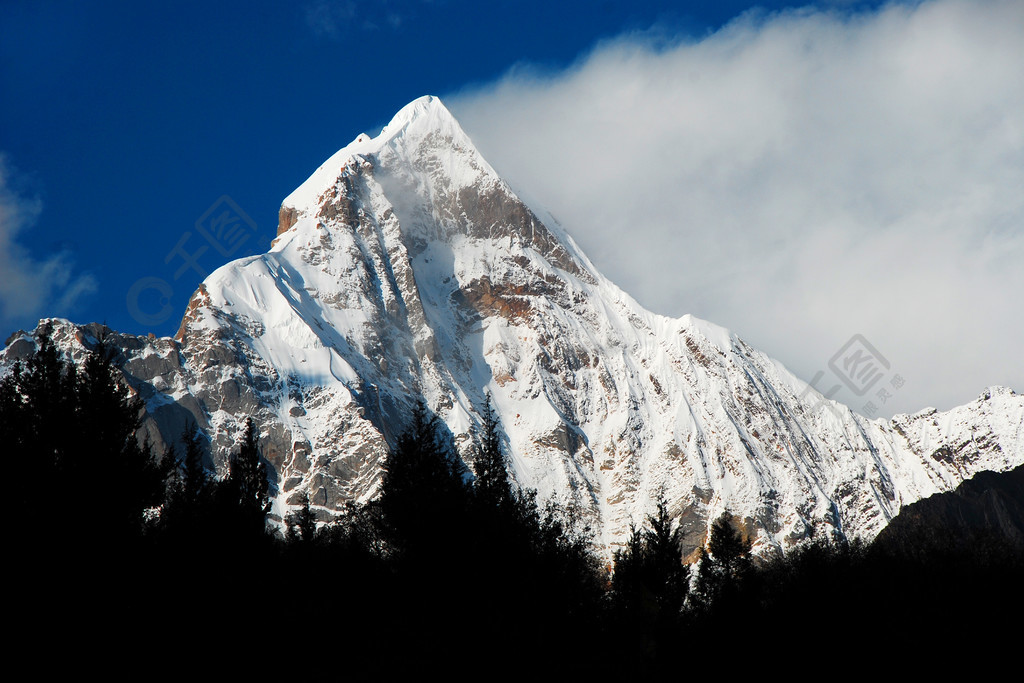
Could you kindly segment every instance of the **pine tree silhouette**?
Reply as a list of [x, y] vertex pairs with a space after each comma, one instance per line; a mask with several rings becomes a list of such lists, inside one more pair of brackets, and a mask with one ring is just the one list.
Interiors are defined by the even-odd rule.
[[64, 469], [79, 485], [90, 489], [95, 497], [93, 512], [99, 529], [106, 528], [117, 537], [143, 533], [143, 514], [146, 509], [158, 507], [163, 501], [164, 487], [163, 472], [148, 444], [140, 444], [136, 435], [142, 424], [143, 403], [118, 382], [119, 373], [114, 366], [112, 350], [101, 338], [87, 357], [76, 385], [78, 436], [75, 453], [64, 458]]
[[211, 477], [204, 464], [203, 438], [196, 423], [190, 421], [182, 436], [182, 440], [185, 446], [183, 492], [186, 500], [192, 504], [199, 503], [208, 492], [211, 484]]
[[435, 415], [430, 414], [423, 403], [418, 403], [414, 409], [412, 423], [385, 461], [381, 486], [380, 505], [394, 549], [399, 552], [441, 552], [441, 547], [454, 544], [460, 532], [469, 500], [469, 488], [465, 480], [463, 465], [442, 441], [440, 422]]
[[247, 418], [244, 434], [238, 451], [230, 460], [228, 477], [219, 487], [219, 494], [229, 507], [224, 511], [240, 525], [240, 530], [255, 537], [263, 536], [266, 531], [266, 516], [270, 509], [268, 472], [266, 464], [259, 452], [259, 438], [254, 424], [251, 418]]
[[617, 639], [627, 642], [642, 655], [641, 668], [649, 667], [675, 650], [682, 613], [689, 586], [689, 567], [683, 563], [681, 547], [681, 529], [675, 525], [664, 499], [659, 499], [656, 514], [647, 516], [646, 523], [642, 529], [633, 528], [625, 547], [615, 553], [611, 595]]
[[694, 595], [695, 608], [708, 614], [714, 608], [719, 615], [726, 613], [736, 599], [743, 581], [748, 578], [751, 568], [750, 558], [751, 542], [741, 534], [731, 513], [725, 511], [712, 525], [706, 549], [701, 549]]
[[511, 484], [509, 480], [505, 456], [501, 448], [500, 437], [500, 426], [493, 409], [490, 395], [487, 394], [481, 416], [481, 433], [474, 460], [474, 469], [476, 474], [475, 493], [487, 507], [504, 508], [513, 502], [513, 494]]
[[304, 492], [302, 496], [302, 506], [299, 511], [291, 514], [287, 519], [288, 531], [288, 540], [293, 543], [300, 542], [308, 544], [314, 540], [317, 530], [317, 522], [316, 517], [311, 508], [308, 492]]
[[181, 440], [184, 445], [184, 457], [179, 461], [173, 451], [165, 455], [164, 469], [170, 472], [166, 489], [165, 502], [161, 511], [159, 521], [164, 543], [175, 545], [179, 554], [187, 551], [182, 545], [192, 546], [188, 552], [201, 553], [198, 546], [212, 541], [211, 536], [215, 527], [210, 518], [216, 513], [214, 505], [215, 483], [204, 465], [203, 437], [195, 423], [190, 420], [182, 433]]

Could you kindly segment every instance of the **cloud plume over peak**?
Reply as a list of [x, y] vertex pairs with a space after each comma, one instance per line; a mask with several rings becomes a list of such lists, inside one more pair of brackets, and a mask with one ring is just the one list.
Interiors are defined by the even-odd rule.
[[[1024, 390], [1024, 366], [1019, 361], [1024, 330], [1024, 98], [1024, 3], [941, 1], [891, 5], [872, 12], [806, 9], [772, 14], [748, 13], [706, 38], [666, 41], [661, 32], [631, 34], [606, 42], [565, 72], [543, 74], [519, 67], [498, 82], [447, 100], [488, 160], [529, 199], [557, 216], [603, 271], [645, 305], [668, 316], [692, 313], [728, 326], [809, 380], [854, 333], [863, 334], [907, 381], [892, 398], [874, 400], [877, 415], [964, 403], [993, 383]], [[836, 397], [862, 412], [870, 398], [839, 392]], [[821, 391], [839, 381], [826, 375]]]

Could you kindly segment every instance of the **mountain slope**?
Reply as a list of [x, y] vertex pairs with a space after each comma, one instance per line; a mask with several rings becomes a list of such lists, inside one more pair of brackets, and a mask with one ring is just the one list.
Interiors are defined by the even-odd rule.
[[955, 490], [937, 494], [909, 504], [876, 536], [875, 543], [902, 552], [916, 551], [925, 552], [938, 548], [968, 552], [979, 552], [981, 544], [992, 543], [1005, 544], [1007, 550], [1013, 548], [1019, 553], [1024, 552], [1024, 465], [1002, 473], [982, 472], [963, 482]]
[[[463, 457], [470, 457], [469, 433], [489, 392], [502, 423], [513, 472], [518, 482], [575, 509], [596, 529], [598, 543], [612, 548], [664, 495], [683, 525], [690, 549], [702, 543], [711, 520], [726, 508], [743, 520], [762, 553], [800, 541], [815, 527], [872, 538], [905, 504], [954, 486], [981, 469], [1005, 470], [1024, 461], [1024, 398], [1005, 388], [988, 389], [976, 402], [944, 413], [930, 411], [870, 421], [827, 399], [724, 328], [689, 316], [674, 320], [650, 313], [602, 276], [557, 224], [532, 212], [486, 162], [439, 100], [427, 96], [411, 103], [375, 138], [362, 135], [331, 158], [283, 202], [278, 237], [269, 253], [232, 262], [213, 273], [193, 296], [175, 341], [115, 335], [127, 381], [147, 400], [152, 435], [174, 440], [189, 415], [210, 435], [214, 455], [231, 447], [250, 413], [261, 426], [266, 455], [275, 468], [276, 514], [283, 514], [306, 491], [325, 520], [348, 500], [366, 500], [376, 493], [383, 456], [420, 396], [442, 417]], [[64, 349], [77, 354], [100, 329], [52, 321]], [[31, 351], [30, 335], [15, 335], [4, 352], [7, 361]]]

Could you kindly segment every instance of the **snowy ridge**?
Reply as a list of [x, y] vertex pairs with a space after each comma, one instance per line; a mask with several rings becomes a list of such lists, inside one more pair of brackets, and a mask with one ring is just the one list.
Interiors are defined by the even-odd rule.
[[[442, 418], [463, 458], [472, 459], [469, 436], [488, 392], [501, 419], [513, 474], [521, 484], [577, 510], [592, 526], [602, 547], [615, 548], [663, 494], [683, 526], [689, 550], [701, 545], [711, 521], [727, 508], [741, 519], [762, 553], [789, 547], [817, 532], [872, 537], [905, 505], [987, 469], [1006, 470], [1024, 461], [1024, 398], [1005, 387], [988, 389], [976, 402], [951, 410], [869, 421], [823, 396], [728, 330], [688, 315], [675, 320], [648, 312], [600, 274], [559, 226], [543, 223], [490, 167], [437, 97], [411, 102], [375, 139], [363, 135], [334, 155], [282, 203], [280, 235], [269, 253], [229, 263], [212, 274], [192, 298], [176, 341], [117, 335], [126, 378], [149, 403], [151, 433], [175, 440], [189, 415], [196, 418], [217, 449], [230, 449], [249, 414], [261, 424], [264, 452], [275, 469], [275, 513], [282, 516], [307, 491], [322, 520], [337, 514], [348, 500], [365, 500], [376, 494], [383, 456], [420, 396]], [[88, 329], [53, 320], [67, 352], [80, 354]], [[6, 361], [28, 352], [29, 337], [21, 337], [2, 352]]]

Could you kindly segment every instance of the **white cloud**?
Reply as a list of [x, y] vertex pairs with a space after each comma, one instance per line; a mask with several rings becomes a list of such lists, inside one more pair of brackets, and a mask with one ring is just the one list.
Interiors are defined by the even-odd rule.
[[[741, 17], [708, 38], [669, 44], [651, 34], [631, 34], [602, 45], [563, 73], [539, 74], [521, 66], [493, 85], [446, 99], [484, 155], [528, 199], [552, 211], [606, 275], [654, 311], [671, 315], [690, 313], [726, 325], [809, 380], [854, 333], [862, 333], [907, 381], [878, 411], [879, 415], [962, 404], [992, 383], [1024, 388], [1024, 2], [942, 1], [889, 6], [871, 13], [807, 10]], [[861, 411], [867, 400], [844, 390], [835, 396]], [[829, 373], [818, 388], [839, 382]]]
[[70, 255], [65, 252], [58, 253], [41, 260], [37, 259], [17, 241], [19, 232], [32, 226], [42, 208], [38, 199], [24, 197], [11, 187], [14, 173], [4, 155], [0, 152], [0, 321], [6, 329], [13, 325], [30, 324], [41, 315], [63, 315], [72, 310], [81, 298], [97, 290], [95, 279], [87, 274], [76, 274]]

